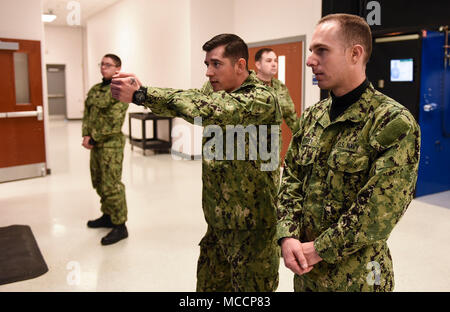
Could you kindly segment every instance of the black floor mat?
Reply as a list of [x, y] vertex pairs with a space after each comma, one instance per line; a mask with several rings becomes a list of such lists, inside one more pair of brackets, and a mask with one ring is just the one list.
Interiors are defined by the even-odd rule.
[[30, 226], [18, 225], [14, 225], [6, 227], [0, 227], [0, 285], [29, 279], [37, 277], [47, 272], [48, 268], [44, 260], [31, 230]]

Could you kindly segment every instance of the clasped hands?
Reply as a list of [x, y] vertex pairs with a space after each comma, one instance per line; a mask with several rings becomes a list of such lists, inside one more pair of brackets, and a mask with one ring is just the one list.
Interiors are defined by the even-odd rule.
[[142, 84], [136, 76], [135, 74], [129, 73], [123, 73], [117, 71], [115, 75], [112, 78], [111, 87], [112, 97], [122, 102], [129, 103], [133, 102], [133, 96], [134, 92], [138, 90]]
[[311, 242], [302, 243], [298, 240], [294, 238], [284, 238], [281, 243], [281, 250], [285, 265], [288, 268], [295, 273], [299, 275], [305, 274], [309, 272], [313, 269], [314, 265], [323, 260], [322, 259], [315, 250], [313, 241]]

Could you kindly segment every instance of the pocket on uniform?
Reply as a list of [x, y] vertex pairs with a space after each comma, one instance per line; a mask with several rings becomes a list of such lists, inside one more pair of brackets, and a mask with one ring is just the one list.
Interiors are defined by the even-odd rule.
[[93, 105], [101, 109], [103, 109], [109, 107], [111, 104], [111, 97], [106, 94], [108, 93], [104, 92], [98, 92], [92, 96], [91, 101], [92, 105]]
[[351, 201], [346, 204], [350, 204], [355, 198], [358, 191], [364, 184], [367, 179], [367, 171], [369, 168], [369, 156], [359, 153], [335, 149], [330, 154], [327, 163], [330, 169], [329, 170], [327, 178], [327, 185], [333, 198], [334, 199], [340, 201]]
[[330, 167], [336, 170], [350, 173], [354, 173], [368, 169], [369, 163], [369, 157], [363, 154], [342, 150], [335, 149], [331, 152], [329, 157], [327, 163]]

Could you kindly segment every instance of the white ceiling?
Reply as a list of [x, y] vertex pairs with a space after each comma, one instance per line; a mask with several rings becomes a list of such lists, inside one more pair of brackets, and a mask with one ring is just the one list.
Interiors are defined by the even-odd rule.
[[53, 22], [44, 24], [49, 25], [68, 26], [67, 17], [73, 9], [69, 10], [67, 7], [69, 2], [78, 2], [80, 5], [81, 21], [81, 25], [84, 25], [87, 19], [93, 15], [110, 6], [121, 0], [43, 0], [43, 13], [52, 10], [57, 17]]

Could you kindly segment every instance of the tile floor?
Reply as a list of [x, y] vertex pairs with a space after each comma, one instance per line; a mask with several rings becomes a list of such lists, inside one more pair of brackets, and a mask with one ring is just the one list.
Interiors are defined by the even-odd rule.
[[[201, 161], [173, 160], [170, 155], [165, 154], [143, 156], [139, 147], [132, 151], [128, 142], [125, 151], [123, 178], [126, 188], [129, 216], [128, 222], [129, 238], [114, 245], [104, 247], [100, 245], [100, 240], [109, 229], [87, 229], [86, 221], [100, 216], [98, 196], [91, 187], [89, 171], [89, 152], [81, 147], [81, 121], [50, 120], [50, 149], [51, 175], [41, 178], [30, 179], [0, 184], [0, 226], [19, 224], [30, 225], [49, 268], [49, 272], [35, 279], [0, 286], [0, 292], [15, 291], [195, 291], [196, 262], [199, 252], [198, 244], [206, 229], [201, 207]], [[415, 199], [388, 240], [394, 262], [396, 291], [450, 291], [450, 191]], [[280, 283], [277, 291], [292, 291], [292, 273], [281, 263], [280, 268]]]

